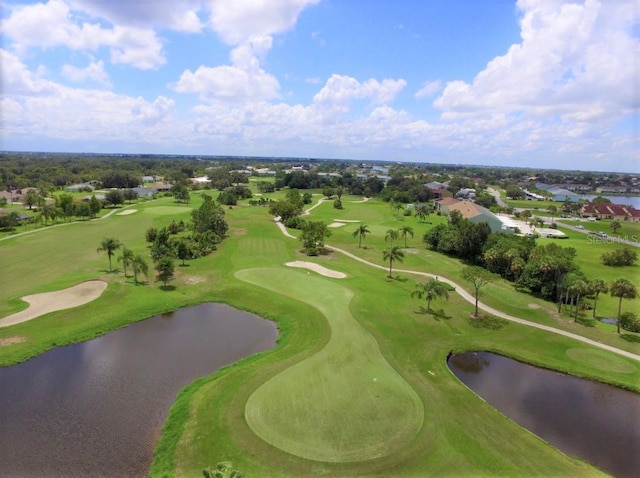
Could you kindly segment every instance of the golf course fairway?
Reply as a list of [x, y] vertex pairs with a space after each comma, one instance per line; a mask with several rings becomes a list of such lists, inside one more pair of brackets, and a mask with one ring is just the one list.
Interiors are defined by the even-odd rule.
[[376, 340], [352, 315], [349, 308], [353, 293], [349, 288], [336, 283], [336, 279], [323, 278], [303, 271], [272, 268], [247, 269], [236, 272], [235, 276], [241, 280], [266, 289], [270, 292], [301, 300], [316, 308], [326, 317], [331, 329], [330, 341], [317, 353], [304, 359], [265, 382], [248, 399], [245, 410], [246, 420], [253, 432], [270, 444], [294, 455], [308, 459], [333, 463], [365, 461], [392, 454], [412, 440], [421, 428], [424, 420], [424, 406], [418, 395], [399, 373], [394, 370], [383, 356]]

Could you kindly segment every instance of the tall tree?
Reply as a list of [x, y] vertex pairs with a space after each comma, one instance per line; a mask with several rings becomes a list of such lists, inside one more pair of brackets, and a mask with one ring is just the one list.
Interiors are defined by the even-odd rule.
[[399, 229], [399, 234], [404, 238], [405, 248], [407, 247], [407, 235], [410, 235], [413, 239], [414, 235], [414, 231], [412, 227], [408, 226], [404, 226]]
[[134, 282], [137, 286], [138, 282], [138, 275], [141, 274], [148, 278], [148, 264], [146, 260], [142, 255], [139, 254], [134, 257], [132, 262], [132, 266], [134, 277]]
[[610, 226], [614, 233], [615, 234], [616, 234], [618, 230], [622, 227], [620, 222], [617, 220], [615, 220], [611, 222]]
[[28, 207], [30, 211], [33, 207], [33, 206], [37, 204], [38, 198], [38, 194], [37, 190], [36, 190], [32, 188], [28, 189], [25, 195], [23, 201], [24, 206], [28, 206]]
[[109, 264], [109, 272], [113, 271], [112, 270], [112, 264], [111, 259], [117, 249], [119, 249], [122, 245], [118, 239], [112, 238], [104, 238], [101, 243], [100, 247], [97, 250], [97, 252], [106, 252], [108, 256]]
[[421, 222], [424, 222], [425, 218], [429, 216], [430, 210], [429, 206], [425, 204], [420, 204], [416, 206], [416, 214], [419, 218]]
[[389, 243], [389, 247], [393, 247], [393, 242], [399, 237], [399, 233], [398, 230], [392, 229], [388, 229], [385, 236], [385, 243], [388, 239]]
[[620, 278], [613, 281], [610, 287], [610, 296], [619, 298], [619, 302], [617, 320], [617, 329], [618, 335], [620, 332], [620, 325], [621, 309], [622, 299], [633, 299], [637, 297], [637, 288], [632, 282], [625, 278]]
[[589, 284], [589, 292], [594, 296], [593, 311], [593, 318], [597, 317], [596, 316], [596, 310], [598, 299], [600, 293], [608, 293], [608, 285], [603, 279], [597, 278], [592, 280]]
[[122, 262], [124, 270], [125, 277], [127, 277], [127, 272], [129, 267], [133, 266], [134, 253], [132, 250], [123, 245], [122, 248], [122, 253], [120, 257], [118, 257], [118, 262]]
[[89, 203], [91, 214], [91, 216], [94, 217], [100, 212], [102, 208], [102, 204], [101, 201], [96, 198], [93, 194], [90, 200], [89, 199]]
[[299, 239], [303, 242], [303, 246], [307, 255], [313, 256], [318, 255], [319, 251], [324, 245], [324, 240], [332, 234], [325, 223], [321, 221], [305, 221], [302, 227], [302, 234]]
[[494, 274], [483, 268], [478, 266], [467, 266], [462, 271], [462, 277], [473, 285], [475, 292], [475, 308], [474, 317], [478, 318], [478, 301], [480, 289], [487, 284], [492, 282], [495, 278]]
[[404, 256], [403, 252], [399, 246], [393, 246], [383, 251], [383, 261], [389, 261], [389, 273], [388, 277], [392, 279], [392, 268], [393, 262], [403, 262]]
[[353, 237], [358, 237], [359, 239], [359, 243], [358, 247], [361, 248], [362, 239], [366, 237], [366, 235], [370, 233], [370, 232], [367, 225], [361, 224], [352, 234]]
[[589, 292], [588, 286], [588, 282], [580, 277], [571, 283], [568, 289], [568, 294], [574, 302], [574, 321], [577, 321], [578, 314], [580, 301], [580, 298], [585, 295]]
[[163, 286], [166, 287], [169, 281], [173, 279], [175, 270], [175, 264], [173, 258], [167, 256], [163, 256], [156, 263], [155, 268], [158, 273], [156, 279], [163, 282]]
[[430, 278], [427, 282], [417, 283], [415, 290], [411, 293], [411, 297], [417, 297], [421, 299], [424, 296], [427, 301], [427, 310], [431, 312], [431, 302], [439, 297], [443, 297], [447, 300], [449, 296], [447, 288], [444, 283], [435, 278]]

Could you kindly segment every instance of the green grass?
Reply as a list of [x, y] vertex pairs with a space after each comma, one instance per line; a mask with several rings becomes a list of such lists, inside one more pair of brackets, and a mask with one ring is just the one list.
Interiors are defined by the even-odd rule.
[[256, 286], [267, 288], [270, 292], [302, 300], [320, 311], [328, 322], [331, 332], [329, 341], [319, 352], [280, 373], [257, 389], [248, 400], [246, 407], [246, 418], [253, 431], [265, 441], [289, 453], [316, 461], [337, 462], [363, 461], [396, 453], [412, 439], [422, 427], [423, 405], [414, 390], [389, 364], [382, 355], [375, 339], [352, 316], [348, 306], [354, 294], [351, 290], [334, 282], [302, 272], [270, 268], [241, 270], [235, 276]]
[[[187, 217], [184, 205], [176, 205], [169, 197], [134, 206], [140, 213], [60, 227], [0, 242], [0, 261], [3, 265], [0, 292], [0, 315], [7, 315], [26, 306], [18, 299], [27, 294], [60, 289], [90, 278], [106, 279], [110, 285], [100, 299], [78, 308], [57, 312], [16, 326], [0, 329], [0, 339], [21, 336], [27, 341], [0, 348], [0, 364], [9, 365], [59, 345], [87, 339], [163, 311], [207, 301], [222, 301], [277, 322], [281, 335], [277, 349], [253, 356], [191, 384], [179, 395], [163, 431], [152, 470], [152, 476], [199, 476], [203, 468], [228, 459], [247, 476], [273, 477], [329, 476], [597, 476], [598, 470], [561, 453], [501, 415], [461, 384], [445, 365], [450, 351], [488, 350], [541, 366], [639, 390], [640, 363], [567, 338], [500, 320], [470, 321], [471, 305], [452, 292], [448, 301], [434, 301], [432, 315], [421, 310], [425, 303], [409, 297], [418, 277], [398, 272], [398, 280], [388, 280], [385, 273], [336, 253], [314, 258], [314, 262], [348, 274], [348, 279], [332, 280], [283, 266], [288, 261], [307, 258], [300, 253], [301, 242], [283, 237], [265, 208], [242, 205], [227, 210], [231, 235], [214, 254], [179, 268], [173, 291], [164, 291], [154, 281], [137, 287], [120, 272], [107, 273], [107, 256], [95, 252], [103, 236], [117, 237], [136, 252], [145, 253], [144, 230]], [[347, 462], [335, 453], [336, 443], [315, 442], [323, 456], [317, 460], [304, 453], [313, 437], [287, 420], [317, 420], [317, 410], [353, 396], [355, 390], [365, 386], [350, 367], [365, 362], [358, 368], [374, 367], [376, 376], [393, 380], [402, 392], [389, 389], [379, 398], [389, 407], [395, 392], [409, 404], [422, 404], [421, 427], [395, 439], [394, 416], [384, 416], [383, 434], [355, 418], [337, 414], [321, 426], [333, 431], [348, 422], [352, 435], [347, 438], [366, 444], [368, 430], [372, 432], [370, 459]], [[461, 282], [459, 261], [425, 249], [420, 242], [425, 231], [445, 218], [431, 215], [424, 224], [414, 217], [396, 218], [387, 204], [373, 199], [366, 203], [350, 203], [361, 198], [343, 197], [344, 210], [334, 210], [330, 201], [313, 210], [311, 220], [357, 219], [373, 230], [359, 249], [352, 233], [357, 224], [335, 229], [328, 242], [381, 265], [386, 229], [411, 225], [416, 237], [409, 239], [404, 263], [394, 267], [430, 272]], [[640, 344], [637, 334], [616, 335], [614, 326], [585, 326], [555, 314], [553, 305], [518, 291], [509, 283], [499, 282], [483, 288], [482, 301], [510, 314], [574, 332], [639, 354]], [[595, 259], [612, 245], [589, 244], [572, 235], [563, 245], [577, 245], [579, 260], [588, 273], [602, 273]], [[317, 387], [310, 392], [303, 385], [321, 383], [323, 361], [332, 367], [344, 367], [353, 384], [338, 372], [325, 375], [327, 386], [336, 396], [322, 397]], [[265, 415], [264, 427], [246, 419], [248, 410], [254, 408]], [[615, 311], [615, 301], [602, 298], [599, 313], [606, 316]], [[335, 364], [320, 359], [333, 351], [340, 358]], [[386, 433], [389, 452], [376, 452]], [[195, 193], [188, 208], [197, 207], [201, 198]], [[294, 397], [300, 401], [287, 408], [281, 403]], [[299, 433], [277, 442], [276, 434]], [[307, 418], [302, 410], [316, 406], [316, 411]], [[145, 213], [146, 208], [161, 208], [162, 214]], [[371, 404], [374, 397], [365, 395], [357, 398]], [[187, 280], [193, 276], [203, 279], [195, 284]]]

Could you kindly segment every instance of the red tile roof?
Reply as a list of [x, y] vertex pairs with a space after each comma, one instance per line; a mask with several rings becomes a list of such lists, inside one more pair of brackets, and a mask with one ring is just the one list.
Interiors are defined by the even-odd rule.
[[609, 216], [619, 216], [640, 217], [640, 210], [634, 208], [630, 206], [600, 202], [588, 202], [583, 207], [583, 213], [588, 214], [593, 214]]

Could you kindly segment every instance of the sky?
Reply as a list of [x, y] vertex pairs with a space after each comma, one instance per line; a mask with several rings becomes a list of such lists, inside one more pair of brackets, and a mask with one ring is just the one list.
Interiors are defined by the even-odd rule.
[[1, 70], [0, 151], [30, 151], [304, 157], [509, 166], [602, 171], [640, 172], [640, 0], [40, 0], [0, 0]]

